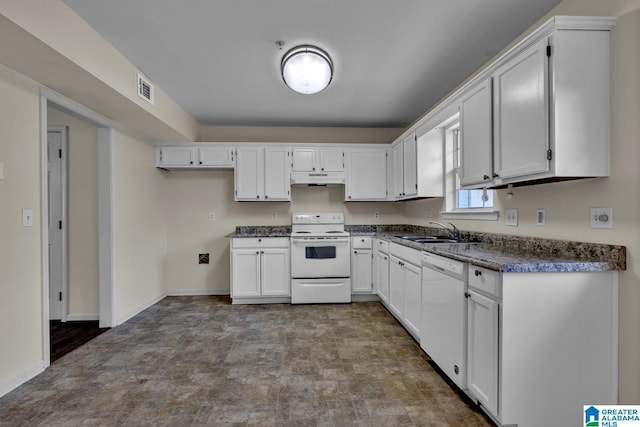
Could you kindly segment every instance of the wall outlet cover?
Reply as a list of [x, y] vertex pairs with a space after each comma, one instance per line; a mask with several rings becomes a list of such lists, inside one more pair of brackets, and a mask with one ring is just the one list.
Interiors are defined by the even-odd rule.
[[210, 222], [214, 222], [215, 220], [215, 212], [209, 212], [209, 216], [208, 217]]
[[545, 226], [546, 224], [546, 209], [542, 208], [540, 208], [536, 210], [536, 225], [541, 226]]
[[513, 208], [508, 208], [510, 209], [505, 209], [505, 225], [510, 226], [518, 226], [518, 213], [517, 209]]
[[373, 218], [376, 219], [380, 219], [380, 215], [379, 211], [374, 211], [373, 214]]
[[612, 208], [591, 208], [590, 211], [591, 224], [591, 228], [608, 229], [613, 229], [613, 217]]

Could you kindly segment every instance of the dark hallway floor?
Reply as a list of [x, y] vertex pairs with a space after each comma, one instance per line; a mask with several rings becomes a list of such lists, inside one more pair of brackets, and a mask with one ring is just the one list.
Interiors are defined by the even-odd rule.
[[110, 328], [99, 328], [98, 321], [81, 321], [63, 322], [53, 319], [50, 323], [50, 362], [52, 363], [61, 357], [91, 340], [108, 330]]

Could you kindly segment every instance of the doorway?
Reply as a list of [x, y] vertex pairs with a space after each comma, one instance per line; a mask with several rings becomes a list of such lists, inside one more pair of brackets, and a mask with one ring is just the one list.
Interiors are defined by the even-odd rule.
[[[68, 283], [67, 237], [65, 228], [66, 216], [66, 162], [65, 151], [62, 147], [66, 144], [67, 132], [49, 132], [47, 109], [52, 107], [97, 128], [98, 231], [98, 318], [98, 328], [107, 328], [115, 326], [113, 271], [113, 216], [112, 191], [113, 187], [112, 164], [113, 142], [113, 125], [111, 121], [99, 114], [57, 93], [41, 87], [40, 105], [41, 151], [41, 194], [42, 288], [43, 301], [42, 308], [42, 334], [43, 364], [45, 368], [50, 365], [51, 355], [50, 345], [51, 341], [50, 319], [56, 318], [67, 321]], [[58, 155], [56, 149], [63, 149], [60, 165], [55, 160], [51, 166], [49, 161]], [[50, 166], [54, 171], [53, 175], [48, 174]]]

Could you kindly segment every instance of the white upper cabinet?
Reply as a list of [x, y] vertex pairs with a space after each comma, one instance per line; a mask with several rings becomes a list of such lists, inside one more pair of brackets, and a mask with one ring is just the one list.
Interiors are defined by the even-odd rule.
[[344, 152], [342, 148], [330, 148], [308, 147], [298, 147], [293, 149], [293, 157], [292, 172], [339, 172], [344, 171]]
[[233, 168], [235, 164], [234, 157], [235, 152], [234, 147], [224, 146], [207, 146], [205, 147], [198, 147], [198, 165], [203, 166], [221, 168]]
[[345, 194], [345, 200], [349, 201], [368, 200], [372, 201], [379, 200], [383, 201], [387, 199], [387, 153], [385, 145], [379, 148], [357, 149], [348, 149], [346, 154], [347, 160], [347, 174]]
[[423, 135], [421, 129], [395, 142], [392, 148], [393, 180], [393, 195], [392, 200], [403, 200], [421, 197], [444, 197], [444, 163], [443, 159], [444, 148], [441, 130], [436, 129]]
[[549, 149], [548, 114], [548, 104], [547, 39], [543, 39], [498, 68], [493, 75], [494, 101], [494, 124], [495, 166], [496, 178], [505, 179], [549, 171], [549, 161], [546, 154]]
[[[417, 136], [413, 133], [407, 137], [403, 139], [403, 197], [411, 197], [417, 195], [418, 191], [417, 172], [418, 168], [417, 149]], [[420, 166], [423, 167], [422, 163]]]
[[165, 169], [179, 169], [192, 168], [197, 169], [201, 168], [212, 169], [232, 169], [235, 165], [235, 147], [212, 144], [206, 145], [188, 145], [158, 146], [156, 149], [156, 166]]
[[463, 94], [460, 103], [460, 136], [461, 170], [460, 179], [461, 185], [470, 185], [490, 183], [493, 177], [493, 147], [492, 124], [492, 92], [491, 79], [486, 79]]
[[290, 201], [290, 150], [285, 147], [274, 147], [244, 146], [237, 149], [235, 176], [235, 201]]
[[163, 146], [156, 148], [157, 161], [156, 166], [164, 168], [180, 168], [193, 166], [196, 159], [196, 148], [193, 146]]
[[[470, 89], [462, 91], [459, 100], [461, 123], [461, 185], [466, 188], [492, 187], [586, 177], [600, 177], [609, 175], [610, 144], [609, 139], [609, 31], [615, 22], [615, 18], [589, 17], [554, 17], [481, 73], [479, 82], [471, 83]], [[487, 157], [493, 151], [492, 162]]]

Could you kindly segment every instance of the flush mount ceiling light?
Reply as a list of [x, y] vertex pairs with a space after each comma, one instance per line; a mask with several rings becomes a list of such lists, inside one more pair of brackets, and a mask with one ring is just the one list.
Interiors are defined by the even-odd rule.
[[331, 59], [327, 53], [321, 49], [317, 47], [309, 45], [301, 45], [293, 48], [286, 52], [281, 61], [281, 72], [283, 80], [288, 87], [297, 92], [304, 94], [312, 94], [317, 93], [323, 90], [328, 86], [332, 79], [333, 73], [333, 64]]

